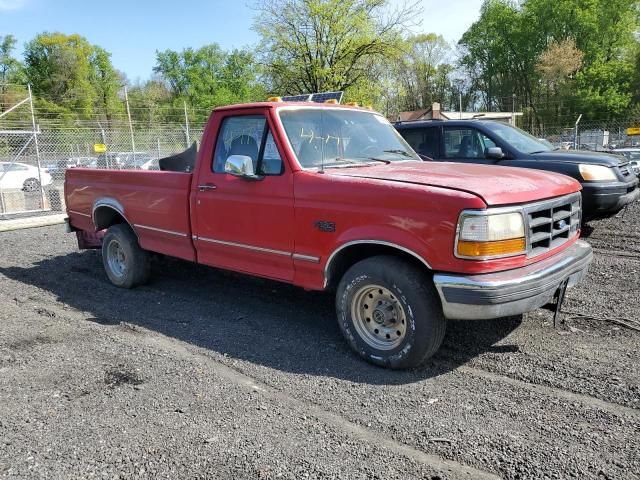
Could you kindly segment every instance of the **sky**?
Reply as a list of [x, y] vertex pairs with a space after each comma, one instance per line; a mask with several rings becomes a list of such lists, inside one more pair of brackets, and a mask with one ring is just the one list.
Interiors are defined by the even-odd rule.
[[[181, 0], [147, 0], [0, 0], [0, 37], [12, 33], [18, 40], [18, 54], [24, 50], [24, 43], [43, 31], [59, 31], [67, 34], [79, 33], [91, 42], [104, 48], [112, 54], [112, 62], [117, 69], [124, 72], [131, 81], [148, 79], [152, 74], [156, 50], [194, 48], [210, 43], [218, 43], [225, 49], [238, 48], [257, 44], [258, 38], [251, 26], [256, 13], [250, 6], [252, 2], [245, 0]], [[478, 17], [482, 0], [419, 0], [415, 32], [433, 32], [441, 35], [450, 42], [457, 42], [462, 34]], [[391, 0], [398, 4], [403, 0]]]

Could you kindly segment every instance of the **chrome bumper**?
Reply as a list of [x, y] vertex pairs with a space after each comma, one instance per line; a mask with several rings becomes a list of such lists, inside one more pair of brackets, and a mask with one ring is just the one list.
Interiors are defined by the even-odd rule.
[[576, 286], [585, 275], [593, 256], [590, 245], [579, 239], [574, 245], [552, 257], [525, 267], [502, 272], [467, 276], [438, 273], [434, 274], [434, 282], [441, 298], [444, 314], [447, 318], [466, 320], [497, 318], [520, 314], [534, 310], [552, 301], [560, 285], [568, 278], [568, 287]]

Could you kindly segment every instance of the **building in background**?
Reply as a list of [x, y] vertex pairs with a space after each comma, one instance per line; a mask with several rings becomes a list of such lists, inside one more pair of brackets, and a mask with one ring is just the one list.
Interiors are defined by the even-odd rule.
[[431, 107], [424, 109], [413, 111], [400, 112], [398, 115], [390, 118], [392, 122], [401, 121], [434, 120], [454, 120], [458, 119], [467, 120], [476, 118], [478, 119], [498, 121], [514, 125], [516, 117], [524, 115], [522, 112], [468, 112], [446, 111], [441, 110], [441, 103], [434, 103]]

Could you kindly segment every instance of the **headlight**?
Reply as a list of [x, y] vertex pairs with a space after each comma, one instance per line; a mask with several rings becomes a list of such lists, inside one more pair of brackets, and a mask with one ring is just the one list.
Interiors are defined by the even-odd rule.
[[499, 214], [492, 214], [490, 210], [481, 212], [475, 211], [462, 212], [458, 222], [456, 252], [456, 256], [461, 258], [482, 259], [497, 258], [517, 255], [526, 253], [526, 246], [524, 220], [521, 212], [515, 212]]
[[598, 181], [615, 180], [617, 179], [613, 169], [605, 166], [598, 165], [580, 164], [579, 169], [581, 175], [584, 180], [589, 181]]

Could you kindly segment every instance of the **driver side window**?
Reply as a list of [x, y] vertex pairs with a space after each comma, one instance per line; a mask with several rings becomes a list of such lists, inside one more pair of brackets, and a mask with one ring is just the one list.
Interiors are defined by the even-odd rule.
[[228, 158], [233, 155], [249, 156], [252, 160], [254, 171], [261, 175], [280, 175], [283, 170], [283, 163], [272, 135], [267, 124], [266, 119], [263, 115], [249, 115], [245, 116], [229, 117], [224, 119], [218, 135], [213, 162], [213, 172], [225, 174], [225, 164]]
[[445, 127], [444, 132], [445, 158], [456, 159], [485, 159], [487, 149], [496, 146], [493, 141], [479, 131], [473, 128], [467, 128]]

